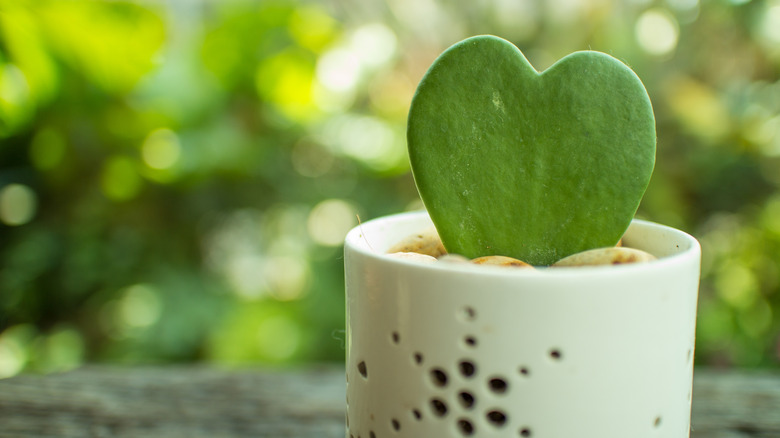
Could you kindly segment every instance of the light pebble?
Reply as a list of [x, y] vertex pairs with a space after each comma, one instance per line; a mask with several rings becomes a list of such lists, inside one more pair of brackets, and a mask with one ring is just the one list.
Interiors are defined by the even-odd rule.
[[529, 268], [533, 268], [533, 266], [521, 260], [514, 258], [505, 256], [495, 255], [490, 256], [485, 256], [476, 258], [471, 260], [471, 263], [482, 265], [489, 265], [506, 267]]
[[656, 257], [644, 251], [632, 248], [622, 247], [610, 247], [608, 248], [598, 248], [577, 253], [566, 257], [558, 261], [551, 266], [556, 267], [593, 266], [604, 265], [611, 265], [637, 263], [646, 262], [656, 260]]
[[406, 237], [388, 250], [388, 253], [415, 253], [427, 255], [436, 258], [448, 254], [434, 226], [430, 228]]
[[468, 263], [471, 261], [467, 257], [457, 254], [445, 254], [437, 258], [440, 261], [446, 263], [461, 263], [459, 264]]
[[393, 253], [389, 253], [388, 256], [401, 259], [409, 260], [411, 261], [428, 263], [433, 262], [437, 262], [436, 258], [429, 255], [422, 254], [414, 252], [395, 252]]

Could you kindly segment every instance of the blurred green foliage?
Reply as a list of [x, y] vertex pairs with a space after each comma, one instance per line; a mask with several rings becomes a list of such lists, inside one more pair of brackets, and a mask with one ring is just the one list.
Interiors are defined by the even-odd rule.
[[452, 43], [475, 34], [492, 33], [514, 41], [540, 71], [574, 50], [593, 49], [610, 53], [632, 66], [648, 88], [657, 117], [658, 159], [653, 179], [639, 212], [642, 217], [683, 229], [700, 238], [704, 250], [697, 344], [698, 365], [776, 366], [780, 360], [780, 117], [780, 0], [717, 0], [526, 0], [464, 3], [444, 0], [338, 1], [269, 0], [260, 2], [0, 0], [0, 378], [26, 370], [57, 371], [88, 361], [128, 362], [207, 361], [229, 365], [343, 360], [344, 313], [341, 239], [359, 220], [420, 207], [405, 153], [405, 117], [415, 86], [434, 58]]

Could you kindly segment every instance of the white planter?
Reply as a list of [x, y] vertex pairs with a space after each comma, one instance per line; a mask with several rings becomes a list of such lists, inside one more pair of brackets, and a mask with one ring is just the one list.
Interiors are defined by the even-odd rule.
[[692, 236], [662, 225], [635, 220], [624, 237], [626, 246], [642, 249], [659, 257], [659, 261], [629, 265], [528, 270], [438, 262], [423, 263], [387, 257], [385, 251], [403, 238], [432, 225], [425, 212], [394, 215], [370, 221], [352, 230], [346, 237], [345, 252], [347, 311], [347, 438], [417, 437], [422, 438], [473, 437], [596, 438], [689, 437], [695, 323], [701, 248]]

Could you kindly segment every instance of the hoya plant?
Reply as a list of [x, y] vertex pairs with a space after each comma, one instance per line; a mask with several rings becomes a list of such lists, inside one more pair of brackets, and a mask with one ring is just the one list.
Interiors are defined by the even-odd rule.
[[473, 258], [491, 255], [509, 256], [537, 266], [550, 265], [561, 258], [590, 249], [616, 245], [630, 224], [649, 182], [654, 166], [656, 141], [654, 116], [649, 96], [637, 75], [621, 61], [597, 51], [581, 51], [568, 55], [543, 72], [538, 72], [512, 43], [494, 36], [476, 36], [455, 44], [438, 57], [422, 79], [411, 104], [408, 121], [408, 145], [412, 171], [420, 196], [448, 252]]

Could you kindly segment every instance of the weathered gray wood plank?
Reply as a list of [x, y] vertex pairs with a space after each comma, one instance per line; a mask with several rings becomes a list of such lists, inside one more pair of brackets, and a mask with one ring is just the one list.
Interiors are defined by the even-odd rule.
[[[344, 438], [344, 368], [331, 366], [280, 371], [258, 370], [225, 370], [194, 366], [132, 368], [89, 366], [72, 372], [46, 376], [26, 375], [0, 381], [0, 438], [21, 437], [104, 437], [124, 438], [137, 437], [217, 437], [234, 438], [247, 437]], [[697, 369], [694, 381], [693, 438], [780, 438], [780, 373], [720, 372]]]
[[344, 372], [337, 367], [280, 372], [268, 371], [228, 371], [195, 367], [143, 368], [88, 367], [72, 372], [44, 377], [27, 375], [0, 381], [0, 437], [111, 437], [116, 438], [145, 437], [278, 437], [313, 438], [344, 437]]
[[722, 372], [706, 370], [697, 370], [694, 375], [694, 384], [692, 418], [693, 438], [780, 438], [780, 373], [738, 371]]

